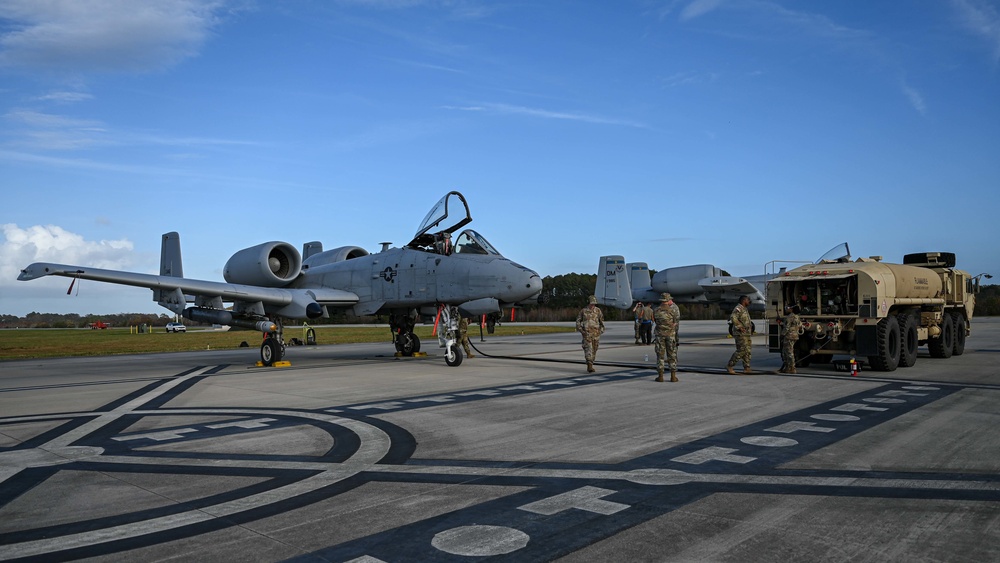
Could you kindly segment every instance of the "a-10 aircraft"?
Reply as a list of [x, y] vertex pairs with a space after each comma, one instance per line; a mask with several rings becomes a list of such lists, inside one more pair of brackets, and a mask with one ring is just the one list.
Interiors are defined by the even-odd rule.
[[[710, 264], [703, 264], [674, 267], [658, 271], [651, 278], [647, 262], [626, 263], [624, 257], [619, 255], [600, 256], [595, 295], [600, 303], [622, 309], [630, 309], [634, 302], [658, 302], [662, 293], [670, 293], [675, 302], [686, 304], [717, 304], [724, 308], [734, 308], [742, 295], [750, 297], [750, 311], [763, 311], [765, 307], [764, 290], [768, 280], [782, 273], [785, 267], [773, 273], [740, 277], [726, 275], [722, 269]], [[827, 259], [842, 257], [847, 250], [847, 243], [841, 243], [826, 253], [817, 263]], [[807, 263], [808, 261], [777, 260], [772, 262]]]
[[24, 281], [52, 275], [149, 288], [158, 304], [193, 321], [254, 329], [266, 334], [261, 346], [261, 361], [266, 366], [282, 359], [286, 350], [281, 328], [285, 319], [316, 319], [329, 316], [330, 309], [350, 309], [357, 315], [387, 315], [397, 351], [408, 356], [420, 350], [420, 342], [413, 330], [419, 315], [430, 317], [440, 314], [439, 338], [449, 367], [462, 363], [462, 349], [456, 345], [457, 323], [453, 308], [466, 317], [498, 312], [501, 308], [539, 298], [543, 286], [539, 274], [502, 256], [482, 235], [467, 228], [452, 240], [452, 235], [472, 220], [466, 199], [455, 190], [442, 197], [423, 220], [413, 240], [400, 249], [386, 244], [374, 255], [355, 245], [323, 251], [321, 242], [306, 243], [301, 254], [289, 243], [271, 241], [239, 251], [224, 266], [225, 283], [183, 278], [179, 237], [175, 231], [162, 236], [160, 275], [146, 274], [49, 263], [33, 263], [21, 271], [18, 279]]

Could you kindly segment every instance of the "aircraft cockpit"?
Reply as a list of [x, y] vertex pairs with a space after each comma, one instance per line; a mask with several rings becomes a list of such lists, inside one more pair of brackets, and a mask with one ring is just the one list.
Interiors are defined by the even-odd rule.
[[472, 229], [464, 229], [457, 237], [452, 235], [472, 220], [467, 202], [462, 194], [456, 191], [451, 191], [439, 200], [435, 206], [430, 210], [422, 222], [414, 238], [406, 247], [448, 256], [452, 254], [501, 256], [500, 252], [478, 232]]
[[500, 253], [481, 235], [477, 232], [471, 229], [466, 229], [456, 239], [454, 245], [454, 253], [470, 255], [468, 254], [493, 255], [500, 256]]
[[844, 242], [836, 246], [824, 254], [815, 264], [843, 263], [850, 262], [851, 256], [848, 243]]
[[[450, 254], [453, 249], [450, 239], [452, 233], [472, 221], [468, 205], [463, 195], [456, 191], [451, 191], [439, 200], [435, 206], [430, 210], [418, 228], [417, 233], [407, 247], [420, 249], [443, 254]], [[449, 226], [431, 233], [431, 229], [438, 227], [443, 223]], [[444, 221], [450, 217], [455, 220], [454, 224]]]

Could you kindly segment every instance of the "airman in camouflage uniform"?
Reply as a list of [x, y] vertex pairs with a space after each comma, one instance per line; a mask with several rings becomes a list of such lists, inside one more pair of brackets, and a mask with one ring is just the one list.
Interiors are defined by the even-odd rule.
[[634, 330], [635, 344], [637, 345], [641, 344], [641, 325], [644, 315], [644, 310], [642, 302], [637, 302], [633, 309], [635, 316]]
[[590, 296], [587, 306], [580, 311], [576, 320], [576, 330], [582, 334], [582, 344], [587, 364], [587, 371], [591, 373], [595, 371], [593, 364], [598, 349], [600, 336], [604, 333], [605, 329], [603, 318], [603, 312], [597, 306], [597, 301], [596, 296]]
[[468, 335], [469, 319], [463, 316], [459, 321], [459, 333], [461, 344], [465, 352], [466, 358], [473, 358], [474, 356], [471, 351], [470, 342]]
[[779, 372], [792, 374], [796, 374], [796, 363], [794, 351], [795, 346], [799, 338], [799, 334], [802, 327], [802, 322], [798, 315], [799, 310], [798, 306], [786, 307], [786, 315], [783, 320], [782, 324], [783, 328], [783, 340], [782, 351], [783, 367]]
[[737, 375], [733, 368], [737, 361], [742, 361], [744, 368], [742, 375], [752, 374], [750, 366], [752, 351], [752, 334], [753, 326], [748, 309], [750, 300], [748, 296], [744, 295], [739, 297], [739, 303], [732, 312], [730, 321], [733, 329], [733, 335], [736, 345], [736, 350], [731, 357], [727, 365], [727, 373]]
[[679, 325], [680, 315], [679, 309], [669, 293], [662, 293], [661, 298], [661, 305], [655, 310], [654, 315], [656, 326], [656, 331], [654, 343], [654, 347], [657, 357], [657, 370], [658, 376], [654, 381], [663, 382], [665, 366], [669, 365], [671, 378], [671, 382], [679, 381], [676, 376], [677, 364], [677, 333]]

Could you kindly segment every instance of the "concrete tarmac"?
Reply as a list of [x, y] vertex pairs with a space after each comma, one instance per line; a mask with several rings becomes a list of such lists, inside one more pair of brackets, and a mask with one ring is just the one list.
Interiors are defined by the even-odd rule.
[[656, 383], [653, 346], [634, 346], [631, 323], [611, 323], [600, 344], [596, 374], [586, 374], [578, 334], [472, 338], [477, 356], [448, 368], [435, 341], [422, 343], [427, 358], [394, 358], [390, 344], [290, 346], [285, 368], [256, 368], [257, 349], [0, 362], [0, 561], [469, 561], [489, 558], [523, 561], [1000, 561], [1000, 330], [1000, 318], [976, 319], [963, 356], [933, 360], [923, 348], [915, 366], [887, 373], [863, 371], [854, 377], [829, 365], [812, 365], [794, 376], [776, 374], [780, 355], [767, 353], [763, 335], [755, 337], [753, 376], [729, 376], [723, 369], [734, 347], [722, 321], [681, 321], [679, 383]]

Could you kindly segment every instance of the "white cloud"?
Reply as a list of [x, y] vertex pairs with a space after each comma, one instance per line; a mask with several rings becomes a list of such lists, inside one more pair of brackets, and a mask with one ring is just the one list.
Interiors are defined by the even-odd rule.
[[952, 4], [956, 7], [962, 25], [974, 34], [980, 36], [988, 42], [992, 50], [992, 55], [994, 62], [1000, 62], [1000, 13], [996, 6], [979, 0], [953, 0]]
[[522, 115], [547, 119], [552, 119], [578, 121], [596, 124], [625, 126], [639, 128], [647, 128], [645, 124], [632, 121], [595, 115], [562, 112], [498, 103], [485, 103], [472, 106], [446, 106], [445, 109], [476, 112], [484, 112], [509, 115]]
[[35, 98], [39, 101], [50, 101], [60, 103], [73, 103], [93, 99], [92, 95], [84, 92], [74, 91], [55, 91]]
[[131, 0], [8, 0], [0, 4], [0, 18], [8, 20], [7, 31], [0, 36], [0, 66], [8, 66], [65, 70], [73, 73], [91, 71], [146, 71], [164, 68], [197, 53], [216, 21], [215, 11], [223, 5], [222, 0], [158, 0], [154, 2], [139, 2]]
[[680, 19], [683, 21], [688, 21], [694, 19], [712, 11], [719, 7], [721, 0], [694, 0], [680, 12]]
[[914, 108], [922, 115], [926, 115], [927, 110], [925, 101], [919, 91], [918, 91], [904, 82], [901, 86], [904, 93]]
[[2, 229], [4, 239], [0, 247], [0, 283], [5, 283], [17, 277], [21, 268], [33, 262], [52, 262], [65, 264], [84, 265], [105, 269], [123, 269], [132, 265], [134, 258], [134, 245], [128, 239], [92, 241], [85, 240], [83, 236], [54, 225], [37, 225], [22, 229], [16, 224], [3, 224]]

